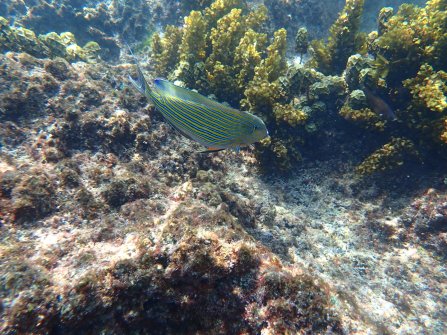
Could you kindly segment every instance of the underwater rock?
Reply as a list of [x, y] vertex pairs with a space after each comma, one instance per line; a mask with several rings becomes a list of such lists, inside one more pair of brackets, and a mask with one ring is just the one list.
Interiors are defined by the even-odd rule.
[[349, 96], [349, 102], [350, 106], [354, 109], [359, 109], [363, 108], [368, 107], [367, 100], [365, 93], [361, 90], [355, 90], [351, 92]]
[[[244, 185], [231, 186], [221, 194], [221, 204], [214, 208], [204, 205], [200, 195], [195, 200], [194, 189], [191, 185], [183, 188], [182, 198], [173, 195], [174, 203], [158, 198], [136, 200], [123, 205], [120, 214], [129, 224], [127, 233], [122, 236], [122, 222], [114, 213], [91, 223], [84, 222], [81, 229], [78, 222], [52, 220], [55, 235], [61, 222], [64, 231], [77, 227], [73, 236], [67, 239], [61, 235], [56, 246], [49, 242], [47, 251], [35, 256], [36, 263], [12, 269], [12, 262], [1, 263], [1, 270], [8, 272], [15, 289], [10, 291], [11, 284], [3, 285], [8, 290], [0, 291], [6, 302], [5, 307], [1, 312], [6, 321], [1, 330], [7, 333], [25, 329], [37, 332], [48, 332], [54, 327], [81, 332], [89, 330], [119, 333], [124, 329], [138, 331], [150, 327], [154, 331], [167, 334], [181, 328], [186, 329], [184, 333], [225, 331], [270, 332], [325, 331], [330, 328], [332, 333], [342, 333], [341, 324], [337, 314], [333, 312], [326, 284], [304, 270], [290, 269], [266, 248], [253, 240], [241, 225], [253, 224], [258, 218], [254, 207], [229, 189], [247, 194]], [[94, 205], [93, 195], [76, 183], [64, 186], [77, 189], [75, 204], [97, 211], [105, 209]], [[208, 187], [211, 193], [223, 189], [209, 182], [223, 179], [203, 170], [198, 172], [194, 187], [201, 189]], [[107, 264], [98, 265], [97, 261], [104, 257], [101, 253], [112, 245], [119, 246], [123, 254], [115, 254], [113, 261], [103, 259]], [[132, 188], [133, 183], [120, 178], [111, 178], [115, 186], [109, 188], [108, 193]], [[71, 167], [77, 160], [64, 161], [64, 174], [69, 169], [77, 175], [85, 173], [85, 161], [76, 173]], [[57, 281], [53, 280], [55, 272], [59, 271], [59, 266], [69, 269], [70, 277], [61, 276]], [[29, 256], [29, 252], [19, 254], [7, 253], [6, 257], [16, 257], [17, 262]], [[22, 292], [20, 299], [11, 304], [13, 292]], [[152, 184], [161, 181], [159, 172], [152, 176]], [[87, 242], [93, 240], [103, 248], [91, 248]], [[169, 191], [161, 187], [156, 191], [168, 196]], [[34, 280], [32, 287], [25, 283], [31, 276]], [[4, 184], [6, 189], [10, 183], [6, 177]], [[115, 320], [127, 320], [124, 326]], [[121, 165], [119, 160], [106, 163]], [[47, 227], [41, 232], [46, 235]], [[30, 312], [29, 303], [34, 307]]]
[[55, 190], [53, 182], [48, 175], [41, 171], [29, 171], [30, 175], [28, 176], [20, 176], [19, 179], [14, 187], [11, 191], [12, 207], [11, 209], [14, 216], [14, 221], [19, 224], [28, 222], [32, 222], [43, 217], [53, 211], [55, 207], [55, 198], [54, 194]]
[[444, 257], [447, 255], [447, 199], [445, 193], [433, 188], [428, 190], [422, 195], [416, 198], [412, 203], [405, 211], [402, 218], [402, 222], [413, 229], [415, 234], [423, 245]]
[[106, 203], [113, 207], [118, 207], [129, 201], [133, 201], [137, 199], [146, 198], [150, 196], [151, 192], [151, 188], [150, 183], [146, 180], [138, 180], [131, 177], [126, 179], [116, 179], [112, 181], [102, 193]]

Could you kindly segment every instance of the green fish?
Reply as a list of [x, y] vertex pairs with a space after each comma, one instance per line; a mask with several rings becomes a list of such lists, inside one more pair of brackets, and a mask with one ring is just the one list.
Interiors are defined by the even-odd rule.
[[268, 136], [268, 131], [263, 121], [258, 117], [247, 112], [237, 110], [221, 104], [195, 92], [175, 85], [168, 81], [161, 79], [155, 79], [151, 89], [144, 77], [140, 67], [137, 62], [138, 79], [134, 80], [129, 76], [130, 81], [136, 89], [150, 100], [172, 126], [185, 136], [199, 143], [208, 149], [202, 152], [213, 152], [228, 149], [234, 149], [238, 152], [240, 147], [248, 146]]

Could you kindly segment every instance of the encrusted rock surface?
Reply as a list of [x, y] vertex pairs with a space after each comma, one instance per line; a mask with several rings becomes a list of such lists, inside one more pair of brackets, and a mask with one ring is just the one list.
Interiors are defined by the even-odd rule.
[[2, 161], [0, 169], [2, 231], [1, 236], [1, 265], [2, 333], [11, 334], [31, 331], [36, 333], [75, 333], [91, 331], [117, 334], [132, 331], [143, 333], [149, 328], [156, 334], [226, 333], [295, 332], [331, 331], [338, 334], [342, 329], [337, 313], [333, 310], [327, 285], [304, 268], [284, 265], [279, 257], [246, 232], [273, 215], [258, 207], [243, 185], [234, 183], [227, 175], [233, 164], [243, 171], [243, 163], [254, 159], [249, 152], [239, 156], [228, 152], [225, 157], [201, 155], [163, 122], [145, 100], [120, 85], [129, 68], [124, 65], [116, 67], [105, 64], [68, 63], [62, 59], [40, 60], [28, 55], [10, 53], [1, 57], [3, 71], [0, 78], [2, 97], [1, 115]]

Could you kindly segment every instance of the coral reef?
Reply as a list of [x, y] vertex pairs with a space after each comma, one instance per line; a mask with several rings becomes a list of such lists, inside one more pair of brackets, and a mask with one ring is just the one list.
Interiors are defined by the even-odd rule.
[[447, 219], [447, 201], [446, 194], [438, 189], [430, 188], [426, 192], [415, 199], [414, 200], [404, 213], [402, 217], [402, 223], [407, 227], [413, 231], [417, 239], [425, 246], [445, 258], [447, 255], [447, 235], [446, 231]]

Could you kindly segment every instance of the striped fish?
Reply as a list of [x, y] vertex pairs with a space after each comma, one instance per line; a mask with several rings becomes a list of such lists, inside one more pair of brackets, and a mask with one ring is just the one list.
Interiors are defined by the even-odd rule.
[[161, 79], [154, 79], [153, 88], [149, 86], [143, 75], [141, 69], [137, 63], [138, 80], [134, 80], [129, 76], [130, 81], [136, 89], [150, 100], [172, 126], [185, 136], [199, 143], [208, 149], [202, 152], [212, 152], [227, 149], [234, 149], [238, 152], [240, 147], [248, 146], [268, 136], [268, 132], [264, 123], [260, 118], [244, 111], [240, 111], [221, 104], [195, 92], [175, 85], [168, 81]]

